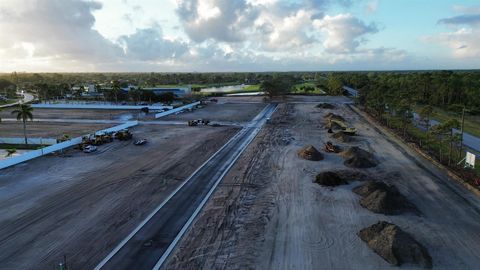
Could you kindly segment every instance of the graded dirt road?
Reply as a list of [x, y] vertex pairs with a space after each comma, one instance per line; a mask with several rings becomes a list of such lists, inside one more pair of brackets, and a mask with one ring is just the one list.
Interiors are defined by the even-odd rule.
[[210, 103], [201, 109], [198, 109], [192, 112], [186, 112], [176, 115], [171, 115], [161, 118], [162, 121], [175, 120], [173, 121], [180, 120], [185, 121], [199, 119], [207, 119], [213, 121], [247, 122], [254, 118], [266, 105], [265, 103], [245, 104], [220, 104]]
[[182, 236], [183, 230], [187, 228], [194, 217], [208, 199], [211, 193], [239, 156], [257, 134], [276, 108], [275, 104], [268, 104], [256, 117], [213, 156], [189, 178], [187, 182], [164, 203], [158, 209], [134, 234], [130, 236], [97, 266], [96, 269], [110, 269], [114, 270], [127, 269], [148, 270], [160, 267], [169, 254], [170, 250], [175, 246], [177, 239]]
[[225, 127], [187, 127], [156, 125], [141, 125], [133, 129], [134, 138], [148, 138], [149, 142], [143, 146], [133, 146], [132, 141], [112, 143], [100, 146], [97, 152], [90, 154], [85, 154], [73, 149], [68, 151], [63, 155], [42, 157], [1, 171], [0, 176], [0, 269], [53, 269], [66, 254], [71, 269], [92, 269], [99, 262], [184, 180], [237, 132], [239, 128]]
[[[480, 200], [462, 187], [449, 179], [433, 165], [419, 157], [401, 143], [384, 134], [343, 104], [334, 111], [314, 108], [314, 104], [297, 104], [281, 104], [271, 121], [247, 149], [219, 186], [188, 232], [172, 254], [164, 269], [399, 269], [390, 265], [370, 249], [356, 236], [359, 230], [381, 220], [393, 222], [409, 233], [427, 248], [433, 259], [433, 269], [478, 269], [480, 252]], [[361, 183], [356, 181], [348, 185], [334, 188], [324, 188], [312, 182], [316, 174], [325, 170], [346, 169], [342, 158], [336, 154], [324, 153], [325, 160], [316, 162], [297, 158], [297, 150], [310, 143], [320, 150], [327, 139], [345, 147], [356, 145], [372, 152], [381, 163], [376, 167], [369, 169], [357, 169], [373, 179], [383, 180], [396, 186], [420, 211], [420, 216], [412, 213], [393, 216], [372, 213], [359, 205], [359, 197], [350, 190]], [[358, 129], [359, 135], [350, 143], [338, 143], [324, 129], [323, 116], [330, 111], [340, 114]], [[404, 265], [401, 269], [418, 269], [411, 265]]]

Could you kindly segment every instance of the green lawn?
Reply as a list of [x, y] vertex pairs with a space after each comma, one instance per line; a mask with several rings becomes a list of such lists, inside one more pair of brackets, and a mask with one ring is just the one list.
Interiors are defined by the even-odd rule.
[[[297, 84], [293, 86], [292, 91], [292, 93], [297, 94], [301, 94], [305, 93], [310, 94], [325, 94], [325, 92], [321, 89], [317, 87], [316, 86], [315, 82], [305, 82], [303, 83]], [[300, 88], [305, 87], [312, 87], [316, 90], [312, 91], [304, 92], [306, 91]]]

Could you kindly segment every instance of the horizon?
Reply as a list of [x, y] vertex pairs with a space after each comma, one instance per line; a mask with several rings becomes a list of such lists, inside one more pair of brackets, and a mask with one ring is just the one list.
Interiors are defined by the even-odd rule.
[[340, 1], [318, 0], [166, 0], [160, 5], [154, 0], [102, 0], [98, 1], [76, 0], [57, 1], [45, 0], [3, 0], [0, 5], [0, 73], [22, 72], [31, 73], [141, 73], [150, 72], [173, 73], [258, 72], [348, 72], [468, 70], [480, 69], [480, 6], [477, 1], [469, 0], [456, 1], [448, 0], [437, 1], [434, 7], [427, 0], [394, 2], [383, 0]]

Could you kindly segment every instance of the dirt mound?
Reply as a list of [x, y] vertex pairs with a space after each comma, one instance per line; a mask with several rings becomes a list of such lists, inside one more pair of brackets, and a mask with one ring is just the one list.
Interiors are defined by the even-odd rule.
[[334, 109], [337, 107], [332, 104], [328, 103], [321, 103], [315, 106], [316, 108], [329, 109]]
[[324, 118], [328, 120], [334, 119], [336, 120], [345, 121], [345, 119], [341, 116], [337, 114], [331, 113], [329, 113], [325, 115]]
[[330, 187], [349, 184], [350, 181], [363, 181], [368, 177], [363, 173], [351, 170], [338, 170], [334, 171], [328, 171], [322, 172], [316, 175], [315, 182], [323, 186], [330, 186]]
[[303, 148], [298, 152], [298, 156], [304, 159], [314, 161], [318, 161], [323, 160], [324, 157], [323, 156], [316, 148], [311, 145]]
[[348, 181], [338, 173], [330, 171], [329, 171], [318, 173], [315, 180], [315, 182], [323, 186], [333, 186], [344, 185], [348, 184]]
[[381, 221], [361, 230], [358, 234], [361, 239], [374, 251], [384, 259], [391, 264], [398, 266], [404, 263], [410, 263], [419, 265], [425, 268], [432, 268], [432, 259], [425, 247], [424, 247], [409, 235], [394, 224], [389, 223], [385, 221]]
[[372, 153], [355, 146], [356, 147], [351, 147], [347, 150], [341, 153], [345, 158], [344, 164], [349, 167], [358, 168], [369, 168], [377, 166], [378, 164]]
[[363, 185], [353, 189], [353, 192], [363, 197], [360, 201], [360, 205], [365, 208], [371, 211], [376, 213], [380, 213], [389, 215], [396, 214], [411, 210], [413, 211], [417, 211], [416, 207], [411, 203], [400, 193], [396, 187], [388, 185], [382, 182], [370, 181]]
[[352, 138], [348, 135], [343, 132], [344, 131], [340, 131], [338, 132], [333, 134], [331, 137], [336, 139], [341, 142], [351, 142], [352, 140]]

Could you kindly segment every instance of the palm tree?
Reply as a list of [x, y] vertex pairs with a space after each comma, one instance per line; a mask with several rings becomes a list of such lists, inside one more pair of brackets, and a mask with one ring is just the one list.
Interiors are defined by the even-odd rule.
[[22, 120], [23, 124], [23, 128], [25, 141], [25, 144], [28, 144], [26, 130], [26, 122], [28, 119], [33, 120], [33, 115], [32, 113], [33, 109], [30, 105], [24, 104], [19, 104], [17, 109], [13, 111], [12, 110], [12, 114], [16, 114], [16, 117], [18, 121]]
[[7, 157], [7, 158], [11, 156], [17, 152], [15, 148], [13, 148], [5, 150], [7, 151], [7, 153], [5, 157]]

